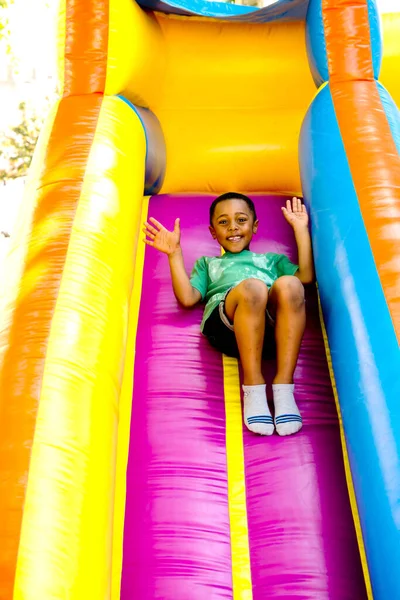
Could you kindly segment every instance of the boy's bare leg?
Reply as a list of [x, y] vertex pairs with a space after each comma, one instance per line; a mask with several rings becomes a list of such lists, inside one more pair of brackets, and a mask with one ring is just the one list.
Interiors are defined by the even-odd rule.
[[301, 417], [293, 395], [294, 388], [293, 383], [293, 376], [296, 365], [306, 321], [304, 294], [304, 289], [299, 279], [293, 276], [285, 276], [276, 280], [270, 291], [268, 309], [276, 321], [275, 334], [277, 350], [277, 371], [273, 383], [273, 389], [275, 409], [275, 423], [277, 431], [280, 435], [289, 435], [295, 433], [301, 429], [302, 425]]
[[228, 293], [225, 303], [225, 312], [229, 319], [234, 325], [234, 330], [239, 350], [243, 372], [243, 381], [245, 385], [257, 385], [266, 383], [261, 371], [262, 353], [265, 329], [266, 310], [268, 299], [268, 288], [261, 280], [253, 279], [246, 279]]
[[277, 370], [274, 378], [273, 383], [293, 383], [293, 377], [299, 353], [301, 342], [304, 332], [306, 321], [304, 290], [303, 286], [299, 279], [293, 276], [284, 276], [276, 280], [270, 291], [268, 309], [276, 321], [275, 332], [277, 351]]
[[265, 330], [266, 309], [268, 300], [268, 288], [262, 281], [255, 279], [246, 279], [228, 293], [225, 303], [225, 313], [233, 324], [244, 376], [244, 419], [246, 426], [252, 431], [264, 435], [272, 435], [274, 428], [272, 417], [267, 404], [264, 379], [261, 370], [262, 352]]

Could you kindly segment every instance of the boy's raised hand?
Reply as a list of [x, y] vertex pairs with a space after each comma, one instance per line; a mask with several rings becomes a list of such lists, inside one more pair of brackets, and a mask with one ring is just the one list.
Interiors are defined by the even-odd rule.
[[308, 227], [309, 217], [305, 206], [299, 198], [293, 197], [292, 201], [287, 200], [286, 207], [282, 207], [282, 211], [285, 218], [287, 222], [291, 225], [293, 229], [304, 227]]
[[148, 220], [152, 223], [144, 222], [143, 231], [145, 234], [144, 242], [148, 245], [168, 255], [172, 254], [180, 248], [180, 218], [176, 219], [173, 231], [169, 231], [160, 223], [152, 217]]

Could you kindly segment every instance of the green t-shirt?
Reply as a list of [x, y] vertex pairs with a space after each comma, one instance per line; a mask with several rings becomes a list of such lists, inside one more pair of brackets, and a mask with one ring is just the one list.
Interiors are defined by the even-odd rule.
[[226, 253], [219, 257], [202, 257], [196, 261], [190, 279], [191, 285], [199, 291], [202, 297], [206, 302], [201, 328], [203, 331], [204, 324], [214, 309], [220, 302], [228, 290], [237, 285], [242, 281], [249, 278], [261, 279], [270, 289], [276, 279], [285, 275], [294, 275], [298, 269], [297, 265], [293, 264], [285, 255], [269, 252], [265, 254], [259, 254], [246, 250], [238, 253]]

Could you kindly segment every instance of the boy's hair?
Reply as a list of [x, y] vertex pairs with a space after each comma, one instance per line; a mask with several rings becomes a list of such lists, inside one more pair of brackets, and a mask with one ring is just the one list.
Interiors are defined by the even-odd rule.
[[212, 221], [217, 204], [223, 201], [227, 200], [236, 199], [243, 200], [248, 206], [252, 214], [255, 222], [257, 219], [256, 210], [253, 201], [249, 197], [243, 194], [235, 192], [227, 192], [217, 197], [212, 203], [210, 207], [209, 213], [210, 217], [210, 223], [212, 226]]

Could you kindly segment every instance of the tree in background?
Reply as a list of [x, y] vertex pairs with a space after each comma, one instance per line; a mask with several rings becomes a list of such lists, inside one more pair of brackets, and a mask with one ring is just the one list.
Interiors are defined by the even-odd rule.
[[43, 123], [43, 119], [32, 113], [27, 110], [25, 102], [19, 103], [19, 109], [21, 117], [19, 124], [13, 127], [7, 132], [1, 135], [0, 140], [0, 179], [4, 184], [9, 179], [14, 179], [26, 175], [32, 159], [34, 149]]
[[[26, 83], [35, 85], [36, 60], [41, 56], [33, 54], [35, 59], [30, 60], [31, 56], [26, 57], [26, 50], [22, 44], [23, 53], [21, 55], [21, 13], [23, 18], [23, 7], [28, 5], [29, 0], [0, 0], [0, 44], [6, 51], [6, 56], [13, 73], [13, 82], [20, 74], [20, 67], [27, 67], [28, 78], [23, 80], [25, 85], [17, 89], [14, 106], [18, 104], [18, 112], [15, 119], [6, 121], [7, 130], [0, 133], [0, 181], [4, 184], [9, 180], [25, 176], [30, 165], [40, 130], [43, 124], [44, 120], [56, 98], [56, 91], [46, 88], [42, 100], [38, 101], [38, 97], [33, 94], [33, 102]], [[36, 15], [40, 7], [39, 14], [48, 14], [51, 2], [54, 6], [54, 0], [34, 0]], [[28, 57], [27, 65], [24, 63]], [[19, 35], [14, 33], [19, 30]]]
[[8, 24], [7, 9], [14, 0], [0, 0], [0, 40], [8, 38], [9, 33]]
[[6, 18], [4, 14], [4, 10], [7, 6], [8, 4], [7, 0], [0, 0], [0, 39], [4, 37], [4, 31], [6, 27], [7, 22]]

